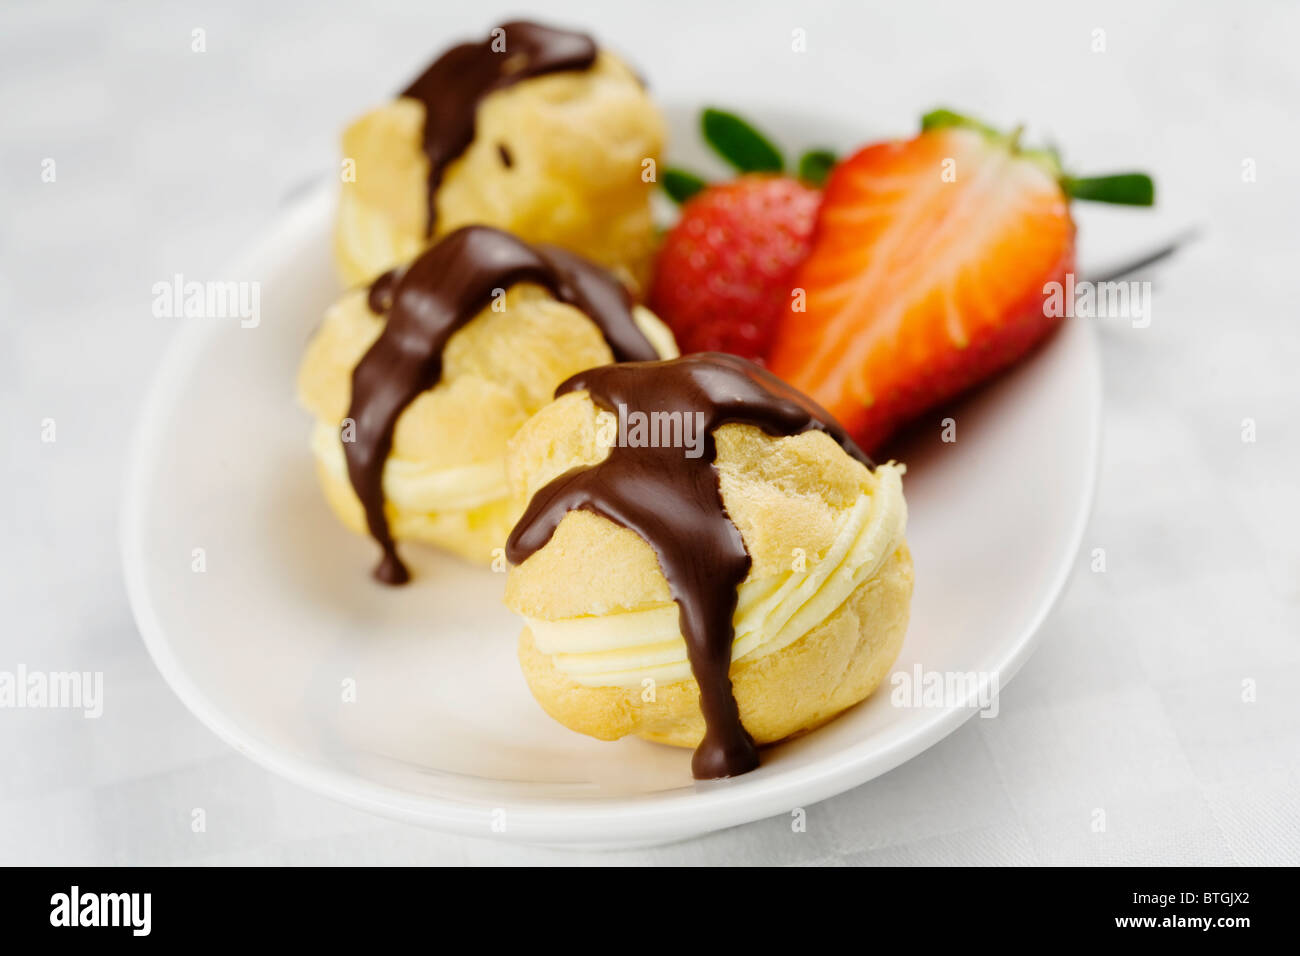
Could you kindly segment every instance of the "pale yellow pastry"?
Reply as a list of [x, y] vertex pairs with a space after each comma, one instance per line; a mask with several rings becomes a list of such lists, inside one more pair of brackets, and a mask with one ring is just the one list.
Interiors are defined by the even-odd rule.
[[[725, 424], [715, 430], [718, 481], [726, 513], [739, 531], [752, 564], [738, 592], [730, 673], [743, 726], [757, 743], [770, 743], [816, 727], [869, 696], [897, 658], [907, 627], [913, 568], [905, 537], [906, 509], [902, 488], [903, 467], [889, 462], [870, 471], [821, 430], [775, 438], [748, 424]], [[605, 740], [633, 734], [679, 747], [699, 746], [705, 727], [675, 603], [655, 550], [636, 533], [588, 510], [565, 513], [548, 542], [508, 573], [505, 603], [527, 621], [519, 642], [520, 662], [531, 690], [547, 713], [571, 729]], [[600, 411], [585, 391], [573, 391], [539, 411], [511, 441], [508, 471], [513, 493], [527, 498], [570, 469], [602, 462], [610, 453], [610, 413]]]
[[[508, 440], [530, 415], [548, 402], [558, 384], [576, 371], [610, 362], [613, 354], [598, 328], [589, 317], [536, 284], [522, 283], [510, 287], [496, 307], [485, 307], [450, 337], [442, 354], [443, 366], [440, 382], [417, 396], [401, 413], [393, 430], [392, 447], [382, 474], [386, 516], [394, 539], [423, 541], [447, 549], [473, 562], [488, 563], [502, 546], [521, 505], [507, 494], [505, 455]], [[366, 291], [352, 291], [331, 308], [306, 350], [298, 376], [299, 400], [315, 419], [310, 444], [329, 506], [351, 530], [364, 535], [368, 530], [361, 503], [349, 480], [344, 448], [354, 369], [384, 329], [385, 319], [369, 310]], [[677, 354], [671, 333], [645, 307], [635, 306], [632, 318], [662, 356]]]
[[362, 283], [417, 254], [430, 240], [469, 223], [495, 225], [527, 240], [563, 246], [611, 269], [635, 287], [645, 282], [655, 239], [649, 201], [666, 132], [663, 119], [637, 77], [615, 55], [600, 50], [590, 68], [541, 74], [490, 92], [476, 104], [473, 141], [446, 166], [436, 191], [432, 238], [429, 233], [429, 159], [422, 146], [428, 110], [421, 100], [403, 96], [362, 116], [343, 133], [345, 168], [335, 234], [335, 254], [346, 283]]

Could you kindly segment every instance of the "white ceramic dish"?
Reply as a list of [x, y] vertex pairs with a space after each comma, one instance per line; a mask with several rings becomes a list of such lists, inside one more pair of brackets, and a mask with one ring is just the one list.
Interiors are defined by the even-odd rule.
[[[350, 804], [410, 822], [479, 836], [566, 845], [620, 845], [676, 839], [805, 807], [882, 774], [935, 743], [976, 712], [968, 707], [892, 707], [888, 689], [811, 735], [766, 751], [761, 769], [735, 780], [696, 784], [689, 775], [689, 753], [634, 740], [602, 744], [553, 723], [532, 700], [515, 662], [516, 621], [499, 604], [504, 577], [407, 544], [403, 551], [417, 577], [406, 589], [386, 589], [369, 579], [375, 546], [346, 532], [329, 512], [316, 485], [307, 443], [309, 420], [294, 404], [294, 374], [306, 339], [339, 289], [329, 254], [333, 185], [328, 183], [298, 202], [226, 277], [261, 281], [261, 323], [244, 329], [237, 320], [188, 320], [177, 330], [142, 415], [125, 488], [122, 549], [129, 596], [146, 644], [164, 677], [195, 714], [230, 744], [278, 774]], [[1087, 520], [1097, 463], [1100, 397], [1098, 354], [1092, 330], [1084, 320], [1071, 320], [1032, 360], [956, 407], [957, 442], [939, 442], [939, 416], [907, 445], [910, 534], [917, 579], [911, 627], [896, 669], [996, 673], [1003, 689], [1031, 651], [1040, 625], [1068, 576]], [[866, 137], [856, 129], [752, 109], [746, 114], [795, 144], [847, 146]], [[704, 166], [691, 108], [675, 110], [679, 161]], [[345, 681], [355, 688], [356, 702], [344, 702]]]

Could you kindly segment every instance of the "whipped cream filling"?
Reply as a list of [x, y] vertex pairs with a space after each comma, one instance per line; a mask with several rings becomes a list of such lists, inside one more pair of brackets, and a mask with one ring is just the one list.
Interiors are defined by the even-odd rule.
[[[902, 489], [904, 467], [890, 462], [875, 469], [875, 490], [861, 496], [845, 516], [833, 542], [822, 559], [808, 558], [806, 568], [758, 580], [748, 579], [739, 587], [732, 661], [755, 659], [780, 650], [800, 639], [837, 610], [860, 585], [871, 578], [902, 544], [906, 525], [906, 506]], [[691, 677], [686, 647], [679, 628], [679, 609], [674, 601], [659, 605], [603, 615], [591, 615], [551, 621], [526, 618], [538, 651], [551, 656], [555, 668], [581, 685], [639, 687], [646, 678], [659, 683], [671, 683]]]
[[[452, 468], [437, 469], [427, 463], [404, 460], [391, 455], [385, 465], [382, 480], [385, 499], [403, 512], [422, 513], [468, 510], [506, 498], [509, 494], [504, 455], [491, 461]], [[313, 430], [310, 442], [313, 453], [332, 477], [346, 484], [350, 482], [340, 431], [337, 426], [318, 421]]]

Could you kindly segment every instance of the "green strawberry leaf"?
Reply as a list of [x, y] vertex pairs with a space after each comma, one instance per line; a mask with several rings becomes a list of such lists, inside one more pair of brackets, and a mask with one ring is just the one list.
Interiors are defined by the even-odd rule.
[[1066, 176], [1061, 177], [1061, 184], [1066, 195], [1074, 199], [1138, 206], [1153, 206], [1155, 198], [1155, 187], [1151, 177], [1142, 173], [1125, 173], [1096, 177], [1077, 178]]
[[957, 127], [977, 130], [990, 136], [1001, 137], [1000, 133], [995, 129], [975, 119], [945, 108], [939, 108], [924, 114], [921, 121], [921, 132], [928, 132], [934, 130]]
[[706, 187], [707, 183], [700, 177], [690, 172], [677, 168], [669, 168], [664, 171], [662, 186], [672, 200], [678, 204], [682, 204]]
[[732, 113], [712, 108], [704, 109], [701, 120], [702, 133], [707, 142], [731, 165], [741, 172], [781, 172], [785, 166], [782, 155], [770, 141], [745, 121]]
[[835, 154], [829, 150], [816, 149], [805, 152], [801, 157], [798, 164], [798, 178], [807, 184], [819, 188], [823, 186], [837, 160]]

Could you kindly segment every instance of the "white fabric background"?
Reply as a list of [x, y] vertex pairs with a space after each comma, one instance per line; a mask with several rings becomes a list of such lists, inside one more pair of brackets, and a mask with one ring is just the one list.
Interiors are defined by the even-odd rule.
[[[425, 832], [349, 809], [280, 781], [224, 746], [184, 709], [150, 664], [125, 603], [117, 557], [117, 507], [125, 437], [170, 327], [149, 315], [151, 283], [176, 273], [219, 277], [224, 263], [304, 178], [333, 167], [341, 124], [395, 88], [451, 38], [479, 32], [499, 19], [490, 2], [6, 3], [0, 11], [0, 503], [0, 668], [103, 670], [111, 706], [98, 722], [62, 711], [0, 711], [0, 862], [576, 863], [1300, 863], [1300, 545], [1300, 390], [1296, 303], [1300, 6], [1279, 3], [923, 4], [691, 2], [538, 4], [534, 15], [584, 25], [642, 66], [658, 89], [689, 90], [720, 104], [756, 98], [859, 112], [866, 130], [910, 131], [923, 108], [947, 102], [1002, 121], [1022, 117], [1058, 135], [1077, 169], [1141, 167], [1158, 172], [1162, 204], [1206, 226], [1205, 238], [1158, 274], [1153, 326], [1103, 325], [1107, 420], [1098, 500], [1077, 570], [1036, 654], [1002, 696], [999, 718], [973, 721], [922, 756], [861, 788], [809, 809], [806, 834], [781, 817], [674, 846], [601, 855], [531, 849]], [[207, 808], [207, 833], [190, 832], [189, 810]], [[1087, 553], [1104, 546], [1109, 570], [1091, 573]], [[793, 28], [807, 29], [808, 53], [789, 53]], [[57, 159], [57, 184], [40, 183], [42, 158]], [[42, 419], [57, 420], [58, 443], [40, 443]], [[207, 53], [190, 53], [193, 28], [207, 30]], [[1106, 30], [1108, 52], [1090, 53], [1093, 28]], [[1242, 183], [1242, 159], [1257, 161], [1258, 182]], [[1258, 441], [1241, 442], [1242, 419], [1257, 421]], [[1106, 810], [1106, 832], [1092, 832], [1093, 809]], [[1257, 700], [1242, 702], [1245, 679], [1256, 681]]]

